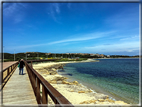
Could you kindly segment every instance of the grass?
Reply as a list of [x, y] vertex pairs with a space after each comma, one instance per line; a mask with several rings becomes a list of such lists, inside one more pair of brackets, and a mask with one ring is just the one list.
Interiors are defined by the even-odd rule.
[[70, 61], [80, 61], [87, 60], [87, 58], [82, 58], [76, 59], [72, 59], [68, 58], [70, 59], [66, 58], [62, 58], [62, 59], [54, 61], [57, 62]]

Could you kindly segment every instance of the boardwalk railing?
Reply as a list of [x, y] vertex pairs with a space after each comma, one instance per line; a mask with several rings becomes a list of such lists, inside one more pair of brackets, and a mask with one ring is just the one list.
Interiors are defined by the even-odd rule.
[[15, 63], [8, 67], [3, 70], [2, 69], [1, 76], [2, 85], [1, 89], [3, 89], [3, 88], [10, 78], [16, 69], [18, 64], [18, 62]]
[[[64, 107], [67, 106], [73, 107], [73, 105], [62, 95], [49, 83], [36, 71], [32, 68], [32, 62], [30, 66], [26, 61], [25, 62], [24, 60], [25, 64], [29, 77], [34, 93], [38, 104], [45, 104], [44, 107], [47, 106], [48, 106], [48, 95], [50, 96], [53, 101], [56, 105]], [[41, 87], [39, 86], [42, 86], [42, 95], [40, 91], [41, 89]]]

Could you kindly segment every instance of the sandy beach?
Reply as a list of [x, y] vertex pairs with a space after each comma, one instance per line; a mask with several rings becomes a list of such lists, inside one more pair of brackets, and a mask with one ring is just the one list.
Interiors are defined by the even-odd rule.
[[[68, 63], [77, 63], [73, 61], [74, 62], [53, 62], [45, 63], [33, 64], [33, 68], [40, 74], [58, 91], [64, 96], [74, 105], [86, 105], [84, 104], [91, 105], [95, 104], [101, 105], [99, 104], [108, 105], [124, 105], [128, 104], [123, 101], [116, 101], [112, 100], [109, 96], [102, 93], [97, 93], [93, 90], [89, 89], [85, 86], [81, 85], [83, 84], [78, 83], [78, 81], [74, 80], [69, 82], [67, 78], [63, 76], [58, 74], [57, 70], [59, 69], [63, 69], [64, 65]], [[50, 98], [49, 100], [49, 104], [54, 104], [53, 101], [52, 102]], [[90, 61], [85, 61], [88, 62]]]

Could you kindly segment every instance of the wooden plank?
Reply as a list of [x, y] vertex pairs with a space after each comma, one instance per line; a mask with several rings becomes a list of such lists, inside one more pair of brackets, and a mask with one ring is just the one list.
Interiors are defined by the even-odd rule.
[[36, 104], [37, 106], [37, 102], [35, 97], [34, 94], [33, 90], [30, 83], [26, 69], [25, 67], [24, 70], [24, 75], [19, 75], [19, 68], [17, 68], [15, 72], [14, 72], [12, 76], [7, 83], [3, 89], [3, 105], [16, 104], [23, 104], [21, 105], [28, 104], [33, 104], [31, 105]]

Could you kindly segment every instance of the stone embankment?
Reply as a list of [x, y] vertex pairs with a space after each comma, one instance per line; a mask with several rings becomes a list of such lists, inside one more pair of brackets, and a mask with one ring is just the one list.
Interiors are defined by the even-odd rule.
[[[58, 74], [57, 71], [59, 69], [63, 69], [63, 66], [66, 65], [62, 63], [56, 64], [58, 63], [51, 64], [50, 62], [50, 67], [47, 62], [47, 66], [45, 63], [44, 66], [39, 67], [40, 65], [41, 64], [34, 65], [34, 69], [38, 72], [56, 89], [63, 95], [73, 104], [97, 104], [118, 105], [124, 105], [128, 104], [122, 101], [115, 101], [111, 99], [110, 98], [108, 95], [105, 95], [101, 93], [97, 93], [81, 84], [80, 84], [76, 81], [70, 82], [66, 80], [69, 79], [63, 76]], [[49, 98], [49, 103], [52, 104], [54, 103]]]
[[63, 69], [63, 66], [66, 64], [55, 64], [51, 65], [47, 67], [41, 67], [35, 68], [36, 70], [37, 71], [42, 74], [47, 75], [53, 75], [57, 74], [57, 70], [59, 69]]

